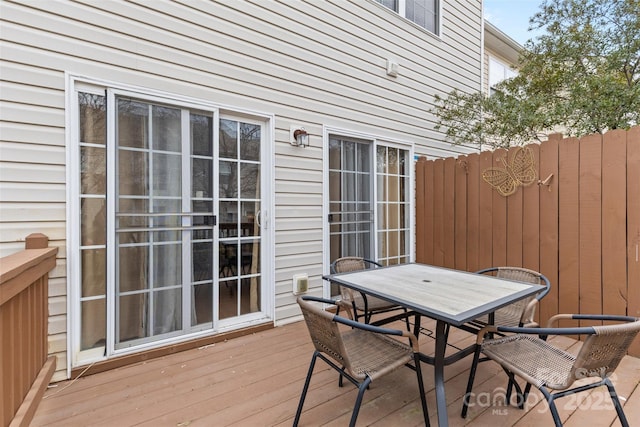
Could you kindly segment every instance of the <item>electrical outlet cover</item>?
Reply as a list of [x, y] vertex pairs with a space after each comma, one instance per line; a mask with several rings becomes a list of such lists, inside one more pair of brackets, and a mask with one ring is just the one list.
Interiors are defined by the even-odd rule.
[[292, 284], [293, 290], [294, 295], [296, 295], [307, 292], [308, 288], [308, 274], [297, 274], [293, 276]]

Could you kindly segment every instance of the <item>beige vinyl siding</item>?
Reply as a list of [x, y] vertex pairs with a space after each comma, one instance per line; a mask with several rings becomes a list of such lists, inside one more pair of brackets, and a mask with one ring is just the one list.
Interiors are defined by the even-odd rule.
[[[5, 1], [0, 2], [2, 88], [0, 204], [0, 255], [6, 255], [23, 248], [21, 241], [30, 233], [43, 231], [60, 250], [50, 286], [50, 348], [59, 358], [56, 379], [62, 378], [66, 361], [66, 230], [65, 73], [205, 100], [221, 105], [275, 115], [274, 155], [275, 211], [271, 212], [270, 225], [275, 228], [275, 247], [264, 250], [275, 251], [275, 321], [283, 323], [300, 314], [291, 291], [291, 275], [308, 272], [314, 294], [322, 289], [323, 228], [323, 127], [340, 128], [414, 144], [416, 154], [440, 157], [469, 150], [444, 141], [443, 133], [433, 130], [434, 119], [429, 112], [435, 94], [443, 95], [455, 88], [470, 92], [480, 88], [481, 46], [481, 1], [442, 0], [442, 35], [437, 37], [371, 0], [201, 1], [92, 1], [73, 2]], [[311, 147], [302, 150], [288, 144], [290, 124], [301, 124], [311, 133]], [[395, 59], [400, 67], [398, 78], [386, 76], [386, 59]]]
[[519, 54], [522, 48], [517, 42], [512, 39], [506, 34], [489, 22], [485, 20], [484, 27], [484, 38], [483, 69], [482, 89], [484, 93], [489, 93], [489, 57], [492, 57], [509, 66], [517, 66], [518, 62]]
[[482, 81], [482, 92], [486, 94], [489, 94], [489, 62], [490, 51], [489, 50], [485, 50], [483, 56], [483, 62], [482, 66], [483, 70]]

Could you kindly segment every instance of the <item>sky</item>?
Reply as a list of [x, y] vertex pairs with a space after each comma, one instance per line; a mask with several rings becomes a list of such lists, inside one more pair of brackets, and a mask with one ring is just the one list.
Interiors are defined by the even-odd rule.
[[529, 24], [529, 18], [535, 14], [538, 10], [542, 0], [484, 0], [484, 15], [485, 19], [497, 27], [506, 34], [522, 45], [529, 39], [535, 37], [535, 34], [527, 31]]

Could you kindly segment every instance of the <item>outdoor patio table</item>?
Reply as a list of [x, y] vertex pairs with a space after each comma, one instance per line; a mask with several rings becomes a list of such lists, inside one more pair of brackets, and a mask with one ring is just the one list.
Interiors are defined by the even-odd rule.
[[422, 264], [411, 263], [362, 271], [325, 275], [324, 279], [408, 308], [416, 318], [416, 336], [420, 326], [420, 316], [425, 316], [436, 320], [436, 344], [434, 356], [422, 354], [420, 359], [434, 366], [434, 373], [438, 421], [439, 426], [448, 426], [447, 408], [445, 396], [444, 366], [459, 360], [473, 352], [473, 345], [445, 358], [448, 332], [450, 326], [462, 326], [467, 322], [483, 315], [492, 313], [499, 308], [536, 293], [544, 288], [541, 286]]

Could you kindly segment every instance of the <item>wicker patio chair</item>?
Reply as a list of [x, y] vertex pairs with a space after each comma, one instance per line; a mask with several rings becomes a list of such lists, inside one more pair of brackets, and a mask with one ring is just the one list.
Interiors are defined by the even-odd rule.
[[[538, 327], [539, 325], [534, 319], [538, 301], [544, 297], [550, 290], [550, 280], [540, 272], [520, 267], [502, 266], [504, 267], [491, 267], [474, 272], [478, 274], [491, 275], [495, 277], [505, 279], [535, 284], [544, 286], [545, 288], [537, 294], [508, 305], [497, 310], [494, 314], [493, 322], [489, 322], [489, 316], [485, 315], [464, 324], [462, 328], [470, 332], [476, 333], [485, 326], [489, 324], [504, 326], [527, 327]], [[507, 396], [511, 396], [514, 384], [510, 378], [506, 390]], [[490, 360], [486, 358], [480, 358], [480, 362]]]
[[[640, 319], [626, 316], [604, 315], [579, 315], [562, 314], [551, 317], [546, 328], [530, 328], [487, 326], [478, 333], [477, 343], [461, 414], [464, 419], [472, 396], [471, 392], [480, 353], [500, 364], [516, 387], [519, 407], [523, 407], [531, 385], [535, 385], [545, 397], [548, 403], [556, 426], [562, 425], [554, 400], [561, 397], [602, 386], [606, 386], [622, 425], [628, 427], [628, 423], [614, 387], [609, 378], [625, 355], [628, 348], [640, 330]], [[577, 355], [573, 355], [554, 346], [546, 341], [546, 337], [555, 335], [587, 335]], [[606, 321], [614, 321], [619, 323], [600, 326], [559, 328], [551, 326], [561, 319]], [[516, 375], [527, 381], [524, 393], [515, 380]], [[574, 386], [574, 382], [587, 378], [594, 378], [591, 383]], [[511, 334], [498, 338], [486, 338], [493, 333], [502, 333]], [[507, 396], [507, 405], [511, 396]]]
[[[379, 298], [357, 292], [340, 285], [340, 293], [343, 301], [349, 302], [352, 306], [354, 318], [357, 322], [360, 318], [364, 318], [364, 323], [371, 323], [371, 319], [373, 315], [398, 310], [404, 310], [406, 316], [407, 309]], [[331, 274], [358, 271], [373, 268], [381, 267], [380, 263], [360, 257], [343, 257], [337, 259], [330, 264]], [[408, 317], [404, 316], [408, 332], [410, 329], [410, 325]], [[383, 320], [376, 323], [381, 324], [386, 322]]]
[[[548, 278], [542, 274], [536, 271], [519, 267], [492, 267], [475, 272], [479, 274], [492, 275], [499, 278], [529, 283], [545, 286], [545, 289], [533, 296], [521, 300], [495, 311], [493, 324], [497, 325], [506, 326], [537, 327], [538, 323], [534, 321], [534, 317], [538, 301], [548, 294], [551, 286]], [[484, 316], [474, 321], [479, 323], [482, 327], [488, 323], [488, 317]]]
[[[301, 415], [303, 406], [317, 358], [321, 358], [334, 369], [351, 381], [359, 389], [349, 426], [355, 425], [364, 394], [370, 383], [404, 365], [415, 370], [417, 377], [425, 424], [430, 425], [420, 364], [418, 339], [410, 332], [379, 327], [354, 321], [323, 310], [316, 302], [330, 304], [338, 304], [342, 302], [307, 296], [297, 298], [313, 343], [315, 347], [293, 424], [297, 426]], [[410, 341], [408, 345], [390, 336], [406, 337]], [[339, 324], [347, 326], [340, 329]]]

